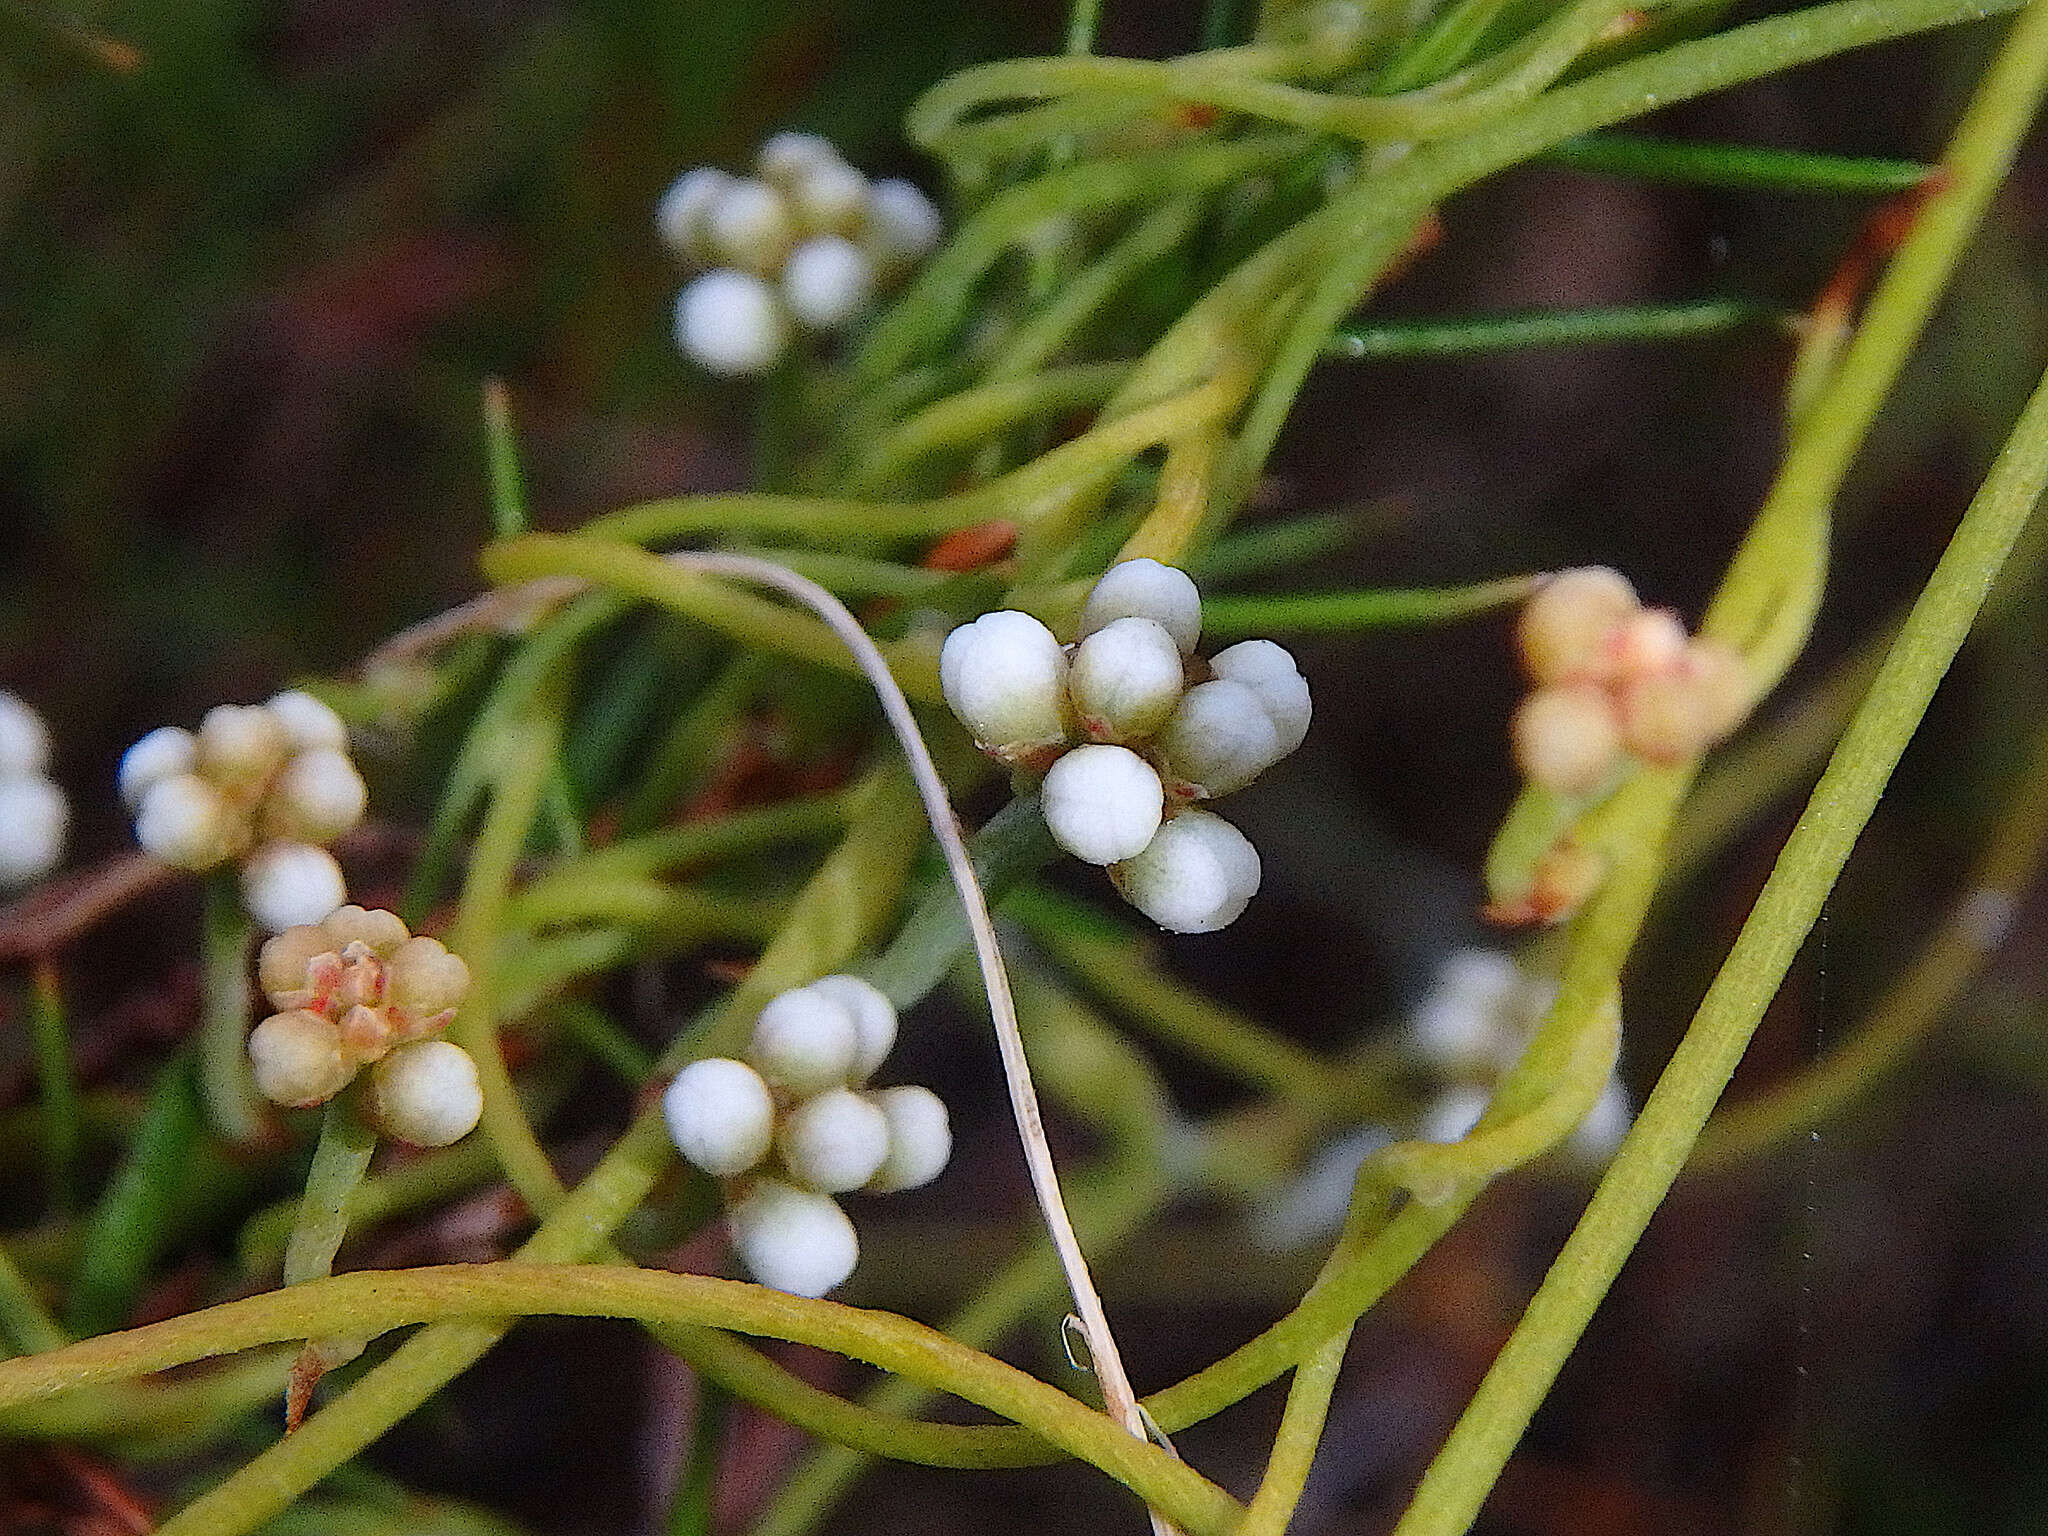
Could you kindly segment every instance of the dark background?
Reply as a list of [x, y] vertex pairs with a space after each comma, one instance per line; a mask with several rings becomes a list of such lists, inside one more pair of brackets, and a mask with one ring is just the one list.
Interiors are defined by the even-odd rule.
[[[776, 127], [820, 128], [867, 170], [933, 179], [893, 127], [917, 89], [964, 62], [1054, 47], [1063, 18], [1045, 3], [354, 4], [134, 3], [93, 7], [90, 26], [140, 51], [132, 73], [106, 69], [38, 6], [0, 10], [0, 679], [50, 715], [87, 860], [123, 844], [112, 764], [142, 730], [348, 665], [382, 635], [470, 593], [488, 520], [476, 396], [486, 375], [509, 382], [541, 522], [560, 525], [647, 495], [744, 481], [744, 402], [690, 374], [666, 340], [675, 275], [650, 234], [652, 199], [684, 165], [739, 162]], [[1905, 1076], [1813, 1141], [1678, 1193], [1650, 1233], [1490, 1504], [1484, 1529], [1503, 1532], [2048, 1530], [2048, 1285], [2039, 904], [1987, 980]], [[1766, 333], [1653, 348], [1595, 347], [1475, 361], [1330, 366], [1306, 390], [1263, 500], [1282, 509], [1357, 507], [1370, 534], [1307, 578], [1315, 586], [1442, 582], [1594, 559], [1620, 564], [1649, 596], [1695, 614], [1775, 467], [1785, 346]], [[1418, 981], [1417, 959], [1471, 934], [1472, 872], [1511, 789], [1501, 727], [1517, 689], [1499, 621], [1301, 646], [1319, 708], [1311, 748], [1242, 805], [1268, 860], [1268, 891], [1231, 935], [1172, 950], [1204, 983], [1318, 1047], [1383, 1027]], [[1444, 243], [1381, 300], [1379, 313], [1431, 315], [1719, 294], [1798, 308], [1821, 288], [1868, 203], [1647, 188], [1532, 168], [1447, 206]], [[1921, 579], [2043, 361], [2043, 167], [2036, 145], [2008, 190], [1846, 498], [1837, 575], [1816, 647], [1823, 660], [1865, 633]], [[1950, 682], [1827, 922], [1764, 1029], [1738, 1092], [1837, 1037], [1929, 928], [2039, 707], [2040, 600], [2031, 593]], [[1582, 1191], [1530, 1178], [1500, 1187], [1360, 1331], [1297, 1531], [1383, 1529], [1569, 1227]], [[547, 1532], [636, 1528], [664, 1372], [626, 1330], [539, 1325], [525, 1330], [378, 1457], [421, 1485], [488, 1500]], [[1806, 148], [1932, 158], [1996, 27], [1869, 51], [1666, 115], [1655, 131]], [[1790, 802], [1660, 913], [1638, 967], [1624, 1067], [1646, 1089], [1797, 808]], [[1156, 1264], [1140, 1242], [1107, 1276], [1141, 1388], [1199, 1366], [1273, 1316], [1299, 1278]], [[1078, 1471], [987, 1476], [895, 1469], [871, 1479], [836, 1529], [1137, 1529], [1135, 1512]], [[905, 1070], [941, 1085], [986, 1161], [1005, 1157], [998, 1089], [964, 1028], [913, 1047]], [[1181, 1437], [1189, 1456], [1242, 1494], [1255, 1484], [1275, 1397]], [[1115, 3], [1104, 49], [1156, 54], [1189, 45], [1179, 7]], [[735, 1509], [789, 1448], [758, 1434], [733, 1459]], [[987, 1193], [949, 1177], [919, 1210], [930, 1221]], [[1192, 1107], [1218, 1102], [1220, 1085], [1193, 1073], [1175, 1080]], [[895, 1299], [865, 1268], [856, 1300]]]

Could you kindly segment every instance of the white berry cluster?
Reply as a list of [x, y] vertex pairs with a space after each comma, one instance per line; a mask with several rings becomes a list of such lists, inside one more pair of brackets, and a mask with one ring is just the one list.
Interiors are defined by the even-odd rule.
[[221, 705], [208, 712], [196, 733], [168, 726], [151, 731], [128, 749], [119, 766], [119, 792], [134, 814], [136, 839], [147, 852], [176, 867], [200, 872], [239, 859], [245, 904], [260, 924], [271, 933], [321, 920], [347, 898], [342, 870], [324, 846], [359, 823], [366, 805], [366, 787], [348, 752], [347, 728], [333, 710], [308, 694], [292, 690], [256, 706]]
[[841, 330], [868, 307], [878, 289], [896, 281], [935, 247], [943, 231], [940, 213], [925, 195], [907, 180], [886, 179], [872, 183], [821, 136], [784, 131], [762, 144], [752, 177], [737, 177], [711, 166], [689, 170], [670, 186], [656, 205], [656, 227], [663, 241], [687, 266], [700, 271], [676, 300], [675, 333], [679, 349], [712, 374], [731, 376], [762, 374], [774, 366], [789, 344], [793, 327], [816, 334]]
[[60, 860], [69, 817], [68, 804], [60, 788], [49, 778], [50, 740], [47, 727], [36, 711], [11, 692], [0, 690], [0, 890], [27, 885], [49, 873]]
[[663, 1108], [669, 1132], [684, 1159], [727, 1184], [728, 1214], [735, 1250], [756, 1281], [798, 1295], [819, 1297], [846, 1280], [858, 1257], [854, 1225], [832, 1197], [855, 1190], [876, 1195], [916, 1188], [939, 1176], [951, 1153], [951, 1135], [946, 1107], [936, 1094], [918, 1085], [875, 1089], [864, 1086], [895, 1043], [895, 1008], [877, 988], [853, 975], [832, 975], [776, 996], [757, 1017], [745, 1060], [703, 1058], [684, 1067], [665, 1090]]
[[1265, 639], [1240, 642], [1205, 660], [1194, 654], [1201, 623], [1200, 595], [1186, 572], [1143, 557], [1112, 566], [1086, 599], [1076, 643], [1065, 648], [1035, 617], [1008, 609], [990, 613], [949, 633], [940, 657], [945, 699], [985, 751], [1016, 767], [1045, 773], [1040, 797], [1047, 826], [1061, 847], [1086, 862], [1105, 866], [1122, 896], [1164, 929], [1185, 933], [1212, 932], [1236, 919], [1258, 888], [1262, 868], [1256, 849], [1234, 826], [1196, 805], [1240, 788], [1300, 745], [1312, 718], [1308, 686], [1287, 650]]
[[1589, 794], [1607, 782], [1626, 753], [1660, 766], [1695, 758], [1734, 729], [1752, 704], [1752, 684], [1739, 653], [1717, 642], [1688, 635], [1678, 617], [1668, 610], [1644, 608], [1628, 580], [1608, 567], [1590, 567], [1559, 572], [1538, 589], [1522, 610], [1516, 637], [1525, 669], [1535, 686], [1512, 718], [1511, 735], [1516, 763], [1531, 782], [1565, 794]]
[[259, 1091], [274, 1102], [296, 1108], [322, 1103], [341, 1091], [365, 1065], [372, 1071], [364, 1109], [380, 1131], [420, 1146], [444, 1146], [466, 1135], [481, 1117], [482, 1097], [476, 1064], [461, 1046], [435, 1037], [451, 1019], [470, 985], [467, 964], [432, 937], [411, 935], [403, 921], [390, 911], [346, 904], [318, 923], [290, 927], [262, 945], [258, 980], [276, 1012], [259, 1023], [249, 1036], [248, 1051]]
[[[1526, 974], [1509, 955], [1493, 950], [1463, 949], [1451, 952], [1440, 964], [1432, 986], [1409, 1020], [1408, 1047], [1444, 1085], [1423, 1111], [1415, 1136], [1422, 1141], [1453, 1142], [1462, 1139], [1480, 1119], [1500, 1078], [1513, 1066], [1555, 997], [1555, 986]], [[1618, 1076], [1611, 1076], [1593, 1107], [1571, 1136], [1566, 1149], [1587, 1161], [1604, 1161], [1630, 1127], [1632, 1113], [1627, 1091]]]

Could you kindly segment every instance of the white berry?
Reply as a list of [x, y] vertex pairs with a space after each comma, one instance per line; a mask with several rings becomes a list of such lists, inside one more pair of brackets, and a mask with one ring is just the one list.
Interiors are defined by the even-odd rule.
[[12, 778], [0, 777], [0, 889], [26, 885], [48, 874], [60, 861], [69, 815], [66, 799], [55, 783], [34, 775]]
[[895, 1006], [878, 988], [861, 978], [844, 974], [832, 974], [810, 983], [807, 989], [841, 1005], [853, 1019], [856, 1028], [857, 1046], [849, 1081], [864, 1082], [879, 1067], [895, 1044], [898, 1022]]
[[194, 773], [180, 773], [151, 783], [141, 794], [136, 813], [135, 832], [138, 843], [147, 852], [167, 864], [193, 871], [209, 869], [230, 855], [230, 816], [226, 805], [217, 789]]
[[1139, 856], [1111, 868], [1111, 877], [1124, 898], [1164, 930], [1183, 933], [1202, 933], [1221, 929], [1240, 915], [1258, 889], [1262, 871], [1256, 848], [1233, 825], [1210, 813], [1188, 809], [1166, 822]]
[[922, 190], [906, 180], [891, 178], [877, 181], [870, 191], [865, 239], [884, 268], [903, 268], [920, 260], [937, 247], [944, 230], [942, 214]]
[[338, 1032], [331, 1022], [316, 1012], [301, 1009], [277, 1013], [259, 1023], [248, 1038], [247, 1050], [258, 1090], [270, 1101], [294, 1108], [324, 1102], [348, 1083], [353, 1071], [343, 1056]]
[[874, 290], [875, 272], [870, 258], [845, 237], [834, 234], [808, 239], [793, 249], [781, 273], [782, 296], [798, 323], [813, 330], [832, 330], [843, 326], [866, 306]]
[[1107, 865], [1136, 857], [1159, 831], [1165, 798], [1158, 774], [1144, 759], [1123, 746], [1095, 744], [1078, 747], [1062, 755], [1048, 770], [1042, 788], [1042, 813], [1055, 841], [1068, 852], [1090, 864]]
[[820, 1297], [840, 1284], [851, 1274], [858, 1257], [858, 1240], [851, 1222], [831, 1198], [764, 1177], [729, 1211], [728, 1220], [735, 1250], [750, 1274], [763, 1285], [799, 1296]]
[[785, 991], [770, 1001], [756, 1019], [747, 1056], [769, 1083], [804, 1095], [848, 1082], [860, 1053], [859, 1030], [850, 1010], [832, 996], [807, 986]]
[[35, 710], [11, 692], [0, 690], [0, 778], [29, 778], [42, 776], [47, 770], [50, 759], [50, 740], [47, 726]]
[[871, 190], [866, 177], [858, 170], [837, 159], [812, 166], [789, 185], [789, 205], [795, 225], [806, 235], [814, 236], [828, 234], [849, 235], [859, 232], [866, 218]]
[[197, 762], [197, 743], [191, 732], [178, 727], [164, 726], [150, 731], [128, 748], [121, 760], [116, 774], [121, 799], [133, 810], [152, 786], [163, 780], [192, 773]]
[[298, 752], [322, 747], [344, 752], [349, 744], [347, 726], [336, 711], [314, 696], [301, 690], [288, 690], [273, 697], [264, 706], [282, 727], [292, 748]]
[[1417, 1129], [1415, 1140], [1447, 1144], [1463, 1140], [1475, 1127], [1487, 1108], [1490, 1096], [1484, 1088], [1466, 1084], [1458, 1084], [1446, 1089], [1426, 1107]]
[[1258, 693], [1244, 683], [1220, 677], [1189, 690], [1179, 702], [1159, 738], [1159, 751], [1173, 780], [1190, 786], [1197, 796], [1217, 798], [1247, 784], [1282, 755], [1278, 729]]
[[197, 759], [200, 773], [221, 786], [259, 784], [273, 773], [291, 748], [283, 723], [264, 706], [219, 705], [208, 711], [202, 720], [197, 739]]
[[675, 338], [679, 349], [706, 371], [722, 376], [758, 375], [769, 371], [780, 358], [789, 336], [786, 318], [774, 291], [756, 275], [728, 269], [720, 269], [697, 277], [683, 289], [676, 303]]
[[783, 195], [760, 180], [738, 179], [729, 182], [709, 204], [704, 220], [709, 248], [718, 259], [749, 273], [764, 276], [773, 272], [786, 256], [796, 234], [790, 208]]
[[346, 883], [338, 862], [324, 849], [307, 843], [283, 841], [267, 843], [253, 852], [242, 866], [242, 888], [245, 907], [267, 933], [280, 933], [294, 926], [320, 922], [346, 901]]
[[1161, 624], [1172, 636], [1183, 653], [1192, 653], [1201, 632], [1200, 595], [1188, 573], [1147, 557], [1120, 562], [1108, 570], [1092, 590], [1084, 607], [1078, 634], [1083, 638], [1121, 617], [1145, 617]]
[[361, 820], [368, 795], [362, 777], [346, 754], [328, 746], [297, 752], [286, 763], [270, 787], [265, 803], [267, 829], [277, 836], [319, 843], [329, 842], [351, 829]]
[[772, 135], [759, 147], [756, 158], [756, 170], [762, 179], [778, 187], [786, 188], [808, 173], [820, 167], [841, 163], [841, 156], [830, 140], [816, 134], [785, 129]]
[[701, 167], [683, 173], [662, 194], [655, 206], [655, 225], [659, 239], [679, 258], [695, 265], [707, 259], [706, 217], [712, 204], [729, 189], [734, 179], [721, 169]]
[[1081, 726], [1090, 736], [1113, 742], [1132, 742], [1151, 736], [1167, 721], [1184, 688], [1183, 655], [1171, 634], [1159, 622], [1138, 616], [1114, 620], [1078, 643], [1070, 657], [1068, 693]]
[[1064, 738], [1067, 656], [1050, 631], [1032, 615], [1001, 609], [953, 630], [944, 641], [940, 664], [942, 688], [948, 704], [985, 749], [1001, 754], [1017, 754], [1056, 744]]
[[776, 1134], [776, 1144], [783, 1166], [797, 1184], [827, 1194], [846, 1192], [864, 1186], [880, 1170], [889, 1150], [889, 1124], [883, 1110], [864, 1096], [846, 1087], [826, 1090], [802, 1101], [789, 1113]]
[[477, 1066], [466, 1050], [451, 1041], [437, 1039], [400, 1044], [372, 1067], [369, 1109], [371, 1118], [385, 1133], [423, 1148], [451, 1145], [474, 1129], [482, 1114], [483, 1098]]
[[1211, 669], [1217, 677], [1242, 683], [1252, 689], [1259, 697], [1275, 727], [1281, 756], [1294, 752], [1305, 738], [1313, 715], [1309, 689], [1292, 656], [1285, 648], [1270, 640], [1254, 639], [1232, 645], [1211, 658]]
[[773, 1137], [774, 1104], [766, 1082], [746, 1063], [724, 1058], [706, 1058], [688, 1064], [676, 1075], [663, 1095], [663, 1112], [670, 1135], [681, 1155], [698, 1168], [716, 1177], [731, 1177], [755, 1166], [766, 1153]]
[[950, 1157], [952, 1142], [948, 1113], [944, 1102], [930, 1090], [917, 1085], [883, 1089], [869, 1096], [886, 1117], [888, 1128], [888, 1152], [880, 1167], [864, 1187], [868, 1193], [883, 1194], [918, 1188], [939, 1177]]

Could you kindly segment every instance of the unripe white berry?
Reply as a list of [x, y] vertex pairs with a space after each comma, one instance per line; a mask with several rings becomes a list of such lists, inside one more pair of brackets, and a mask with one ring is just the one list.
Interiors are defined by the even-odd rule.
[[1609, 679], [1624, 682], [1634, 678], [1666, 670], [1680, 663], [1685, 654], [1689, 638], [1683, 624], [1676, 614], [1666, 609], [1643, 609], [1624, 620], [1608, 637], [1606, 655]]
[[1527, 674], [1539, 686], [1565, 681], [1606, 677], [1609, 664], [1609, 641], [1618, 628], [1638, 612], [1641, 604], [1632, 585], [1618, 572], [1605, 566], [1564, 570], [1546, 580], [1523, 606], [1517, 624], [1517, 642]]
[[459, 1006], [471, 983], [468, 967], [462, 958], [431, 937], [417, 936], [403, 940], [388, 954], [388, 997], [391, 1005], [421, 1016], [433, 1016]]
[[769, 1083], [803, 1095], [847, 1083], [859, 1055], [859, 1032], [851, 1012], [835, 998], [807, 986], [781, 992], [764, 1007], [755, 1023], [747, 1056]]
[[327, 850], [306, 843], [278, 841], [259, 846], [243, 863], [241, 877], [244, 905], [262, 929], [277, 934], [297, 925], [320, 922], [346, 900], [346, 884], [339, 864]]
[[848, 239], [834, 233], [805, 240], [791, 252], [781, 274], [781, 290], [788, 308], [799, 324], [814, 330], [832, 330], [844, 325], [866, 307], [874, 290], [875, 274], [872, 260]]
[[914, 183], [890, 177], [876, 182], [870, 191], [865, 239], [882, 267], [896, 270], [916, 263], [935, 249], [943, 235], [943, 216], [930, 199]]
[[309, 1010], [293, 1010], [272, 1015], [259, 1023], [248, 1038], [247, 1049], [257, 1087], [267, 1100], [287, 1106], [302, 1107], [326, 1101], [348, 1083], [353, 1071], [342, 1055], [338, 1031], [330, 1021]]
[[50, 759], [50, 739], [46, 724], [33, 708], [10, 691], [0, 690], [0, 779], [41, 777], [46, 773]]
[[1470, 1084], [1456, 1084], [1444, 1090], [1425, 1108], [1414, 1139], [1428, 1142], [1448, 1144], [1463, 1140], [1475, 1127], [1489, 1104], [1490, 1096], [1486, 1090]]
[[786, 189], [807, 173], [819, 167], [843, 163], [839, 152], [829, 139], [816, 134], [785, 129], [772, 135], [759, 147], [756, 158], [756, 171], [761, 178], [772, 185]]
[[1511, 957], [1492, 950], [1460, 949], [1443, 958], [1434, 983], [1409, 1020], [1409, 1038], [1416, 1052], [1430, 1063], [1446, 1070], [1503, 1069], [1511, 1065], [1523, 1042], [1525, 1002], [1532, 984]]
[[656, 203], [654, 219], [658, 237], [681, 261], [701, 265], [708, 257], [706, 220], [711, 205], [732, 186], [734, 178], [718, 168], [702, 167], [683, 172], [662, 194]]
[[345, 752], [348, 745], [348, 727], [334, 709], [313, 695], [302, 690], [287, 690], [272, 697], [265, 706], [282, 727], [293, 750], [298, 752], [321, 747]]
[[1001, 609], [953, 630], [944, 641], [940, 663], [942, 688], [948, 704], [986, 750], [1016, 756], [1061, 742], [1065, 734], [1066, 655], [1050, 631], [1032, 615]]
[[760, 1284], [800, 1296], [818, 1298], [842, 1283], [851, 1273], [858, 1259], [858, 1240], [851, 1222], [830, 1197], [797, 1188], [777, 1180], [761, 1178], [727, 1214], [735, 1251], [748, 1271]]
[[948, 1112], [943, 1101], [929, 1089], [917, 1085], [883, 1089], [869, 1096], [886, 1117], [888, 1128], [888, 1152], [881, 1166], [864, 1187], [868, 1193], [885, 1194], [922, 1187], [939, 1176], [951, 1156], [952, 1142]]
[[1062, 755], [1049, 769], [1042, 785], [1041, 812], [1056, 842], [1068, 852], [1090, 864], [1109, 865], [1139, 855], [1159, 829], [1165, 800], [1158, 773], [1144, 759], [1123, 746], [1095, 744], [1078, 747]]
[[[408, 942], [409, 930], [396, 913], [380, 908], [368, 908], [355, 904], [344, 904], [333, 911], [318, 924], [319, 931], [327, 937], [330, 949], [342, 950], [352, 943], [360, 943], [389, 960], [400, 947]], [[439, 944], [429, 938], [419, 941], [439, 949]]]
[[1124, 898], [1163, 929], [1183, 933], [1213, 932], [1236, 920], [1257, 890], [1262, 872], [1256, 848], [1234, 827], [1215, 815], [1189, 808], [1165, 823], [1140, 855], [1110, 869], [1111, 878]]
[[789, 206], [796, 227], [806, 236], [858, 234], [866, 220], [871, 188], [862, 172], [836, 159], [810, 167], [789, 186]]
[[1189, 786], [1197, 796], [1215, 798], [1247, 784], [1282, 755], [1278, 729], [1257, 692], [1244, 683], [1220, 677], [1189, 690], [1179, 702], [1158, 739], [1159, 752], [1172, 783]]
[[66, 799], [57, 785], [39, 775], [0, 778], [0, 888], [18, 887], [38, 880], [55, 868], [61, 858], [69, 814]]
[[856, 1028], [857, 1046], [849, 1081], [863, 1082], [876, 1071], [892, 1049], [897, 1035], [898, 1019], [894, 1005], [877, 987], [861, 978], [845, 974], [823, 976], [810, 984], [807, 989], [842, 1005], [853, 1019]]
[[200, 773], [221, 786], [258, 784], [267, 779], [283, 761], [291, 746], [283, 724], [264, 706], [219, 705], [208, 711], [202, 720], [197, 739], [197, 759]]
[[136, 812], [135, 833], [141, 848], [165, 863], [193, 871], [206, 870], [224, 861], [231, 852], [231, 818], [219, 791], [195, 773], [183, 773], [159, 780], [144, 789]]
[[675, 337], [679, 350], [707, 371], [722, 376], [758, 375], [769, 371], [779, 359], [787, 342], [788, 323], [774, 291], [757, 276], [729, 269], [718, 269], [694, 279], [681, 291], [676, 304]]
[[467, 1135], [478, 1124], [484, 1104], [477, 1066], [466, 1050], [448, 1040], [425, 1040], [398, 1045], [373, 1065], [367, 1107], [372, 1121], [390, 1136], [423, 1147], [447, 1146]]
[[796, 1184], [827, 1194], [847, 1192], [865, 1185], [881, 1167], [889, 1149], [889, 1123], [882, 1109], [858, 1092], [842, 1087], [826, 1090], [802, 1101], [787, 1115], [777, 1133], [776, 1143], [782, 1164]]
[[1122, 743], [1141, 740], [1155, 733], [1168, 719], [1184, 688], [1183, 655], [1170, 633], [1154, 620], [1129, 616], [1112, 622], [1084, 638], [1074, 649], [1069, 662], [1068, 693], [1081, 727], [1093, 738]]
[[1610, 1076], [1599, 1097], [1568, 1139], [1567, 1149], [1575, 1155], [1590, 1162], [1603, 1162], [1611, 1157], [1632, 1126], [1633, 1110], [1626, 1087], [1618, 1076]]
[[345, 753], [329, 746], [296, 752], [283, 766], [267, 792], [264, 809], [266, 830], [274, 836], [317, 843], [329, 842], [358, 825], [366, 806], [367, 789], [359, 772]]
[[686, 1065], [672, 1081], [663, 1095], [663, 1113], [671, 1137], [682, 1156], [698, 1168], [716, 1177], [731, 1177], [757, 1165], [772, 1143], [775, 1109], [769, 1089], [758, 1073], [742, 1062], [724, 1058], [704, 1058]]
[[1138, 558], [1113, 565], [1096, 584], [1085, 604], [1078, 632], [1082, 639], [1121, 617], [1151, 618], [1167, 630], [1183, 653], [1192, 653], [1199, 638], [1201, 623], [1200, 596], [1192, 579], [1183, 571], [1149, 558]]
[[194, 772], [197, 760], [197, 743], [191, 732], [178, 727], [166, 726], [150, 731], [128, 748], [121, 760], [117, 773], [118, 787], [122, 799], [132, 811], [137, 808], [146, 792], [159, 781]]
[[1589, 684], [1571, 683], [1546, 686], [1530, 694], [1515, 711], [1510, 727], [1514, 758], [1522, 773], [1534, 784], [1565, 794], [1589, 794], [1607, 779], [1619, 756], [1622, 743], [1612, 701], [1605, 690]]
[[782, 194], [761, 181], [744, 178], [730, 181], [710, 203], [705, 215], [707, 242], [715, 257], [735, 267], [762, 277], [774, 272], [788, 254], [796, 233], [789, 206]]
[[1305, 738], [1313, 715], [1309, 689], [1290, 652], [1273, 641], [1255, 638], [1232, 645], [1211, 658], [1211, 669], [1217, 677], [1242, 683], [1252, 689], [1259, 697], [1275, 727], [1281, 756], [1294, 752]]

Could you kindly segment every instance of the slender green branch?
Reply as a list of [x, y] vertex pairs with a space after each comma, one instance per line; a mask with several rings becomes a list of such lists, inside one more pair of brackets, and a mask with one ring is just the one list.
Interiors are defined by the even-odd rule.
[[1418, 626], [1453, 622], [1469, 616], [1519, 604], [1536, 588], [1538, 577], [1512, 576], [1459, 587], [1428, 589], [1384, 589], [1353, 592], [1210, 597], [1203, 604], [1204, 631], [1216, 640], [1283, 632], [1342, 632], [1377, 627]]
[[483, 387], [482, 408], [488, 473], [491, 496], [492, 533], [499, 538], [510, 538], [526, 531], [528, 524], [524, 479], [519, 460], [517, 438], [511, 415], [510, 394], [502, 380], [489, 378]]
[[199, 1036], [200, 1088], [209, 1119], [218, 1136], [232, 1144], [251, 1144], [264, 1136], [266, 1112], [247, 1059], [246, 1038], [252, 1023], [253, 991], [249, 975], [250, 957], [255, 941], [254, 923], [243, 906], [234, 870], [228, 867], [208, 873], [203, 882], [203, 1015]]
[[1744, 145], [1682, 142], [1619, 134], [1589, 134], [1549, 150], [1542, 158], [1575, 169], [1634, 180], [1746, 190], [1883, 195], [1909, 191], [1921, 185], [1935, 168], [1922, 163], [1867, 157], [1847, 157]]
[[1337, 1333], [1297, 1368], [1265, 1474], [1236, 1536], [1284, 1536], [1297, 1506], [1319, 1446], [1328, 1407], [1352, 1332], [1348, 1326]]
[[1790, 327], [1790, 316], [1739, 300], [1701, 300], [1681, 303], [1587, 308], [1337, 327], [1323, 344], [1323, 356], [1343, 360], [1379, 360], [1457, 356], [1541, 347], [1649, 343], [1716, 335], [1756, 326]]

